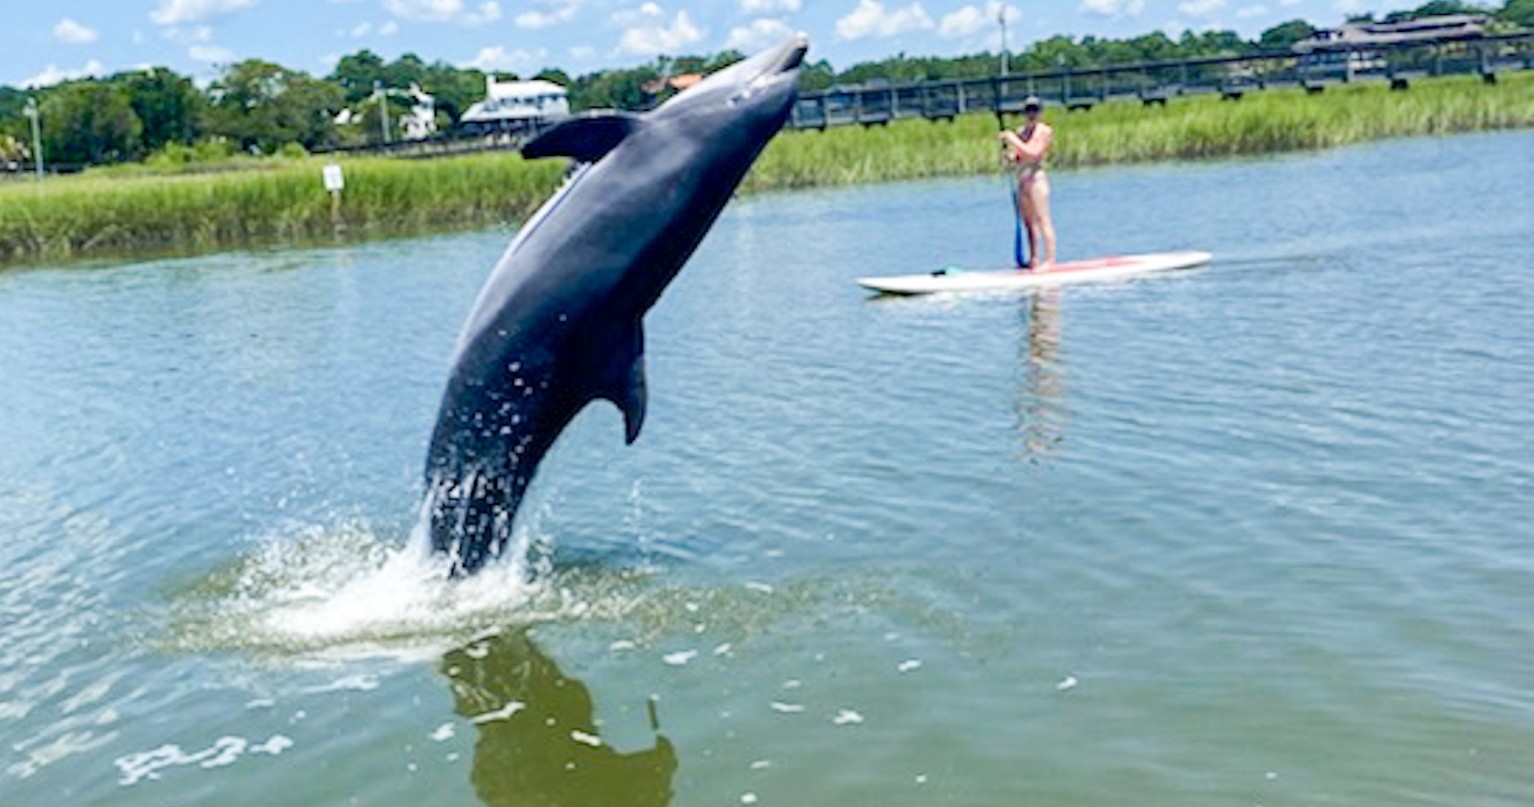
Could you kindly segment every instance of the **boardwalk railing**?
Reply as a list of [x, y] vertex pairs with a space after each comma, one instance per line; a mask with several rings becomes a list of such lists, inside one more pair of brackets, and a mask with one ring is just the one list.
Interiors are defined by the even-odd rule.
[[1395, 45], [1321, 51], [1301, 55], [1290, 51], [1064, 69], [974, 79], [931, 81], [899, 85], [878, 81], [802, 94], [794, 109], [789, 126], [800, 129], [820, 129], [841, 125], [883, 125], [894, 119], [918, 117], [948, 121], [961, 114], [982, 112], [1000, 115], [1020, 112], [1024, 98], [1034, 94], [1071, 110], [1084, 110], [1112, 100], [1138, 100], [1146, 104], [1165, 104], [1170, 97], [1216, 93], [1236, 101], [1246, 92], [1274, 87], [1300, 87], [1320, 93], [1330, 83], [1381, 79], [1402, 90], [1413, 77], [1474, 73], [1493, 83], [1499, 71], [1534, 69], [1534, 33], [1512, 35], [1424, 41]]
[[[1406, 89], [1414, 77], [1476, 73], [1492, 83], [1499, 72], [1534, 69], [1534, 33], [1519, 34], [1470, 38], [1446, 38], [1386, 46], [1332, 49], [1302, 55], [1291, 51], [1072, 68], [961, 80], [944, 80], [902, 84], [879, 81], [802, 94], [791, 113], [790, 129], [821, 129], [843, 125], [882, 125], [897, 119], [951, 120], [960, 114], [985, 113], [1001, 116], [1020, 113], [1024, 98], [1033, 94], [1071, 110], [1085, 110], [1113, 100], [1137, 100], [1150, 106], [1181, 96], [1218, 93], [1224, 99], [1239, 100], [1245, 93], [1275, 87], [1299, 87], [1318, 93], [1330, 84], [1369, 80], [1389, 81], [1392, 87]], [[474, 133], [455, 131], [425, 139], [333, 149], [329, 153], [361, 153], [405, 157], [431, 157], [496, 150], [515, 150], [553, 121], [536, 128]]]

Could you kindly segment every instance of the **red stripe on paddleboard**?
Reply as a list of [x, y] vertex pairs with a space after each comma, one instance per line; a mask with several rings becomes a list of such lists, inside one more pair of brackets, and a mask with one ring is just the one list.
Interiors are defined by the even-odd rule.
[[1132, 266], [1143, 262], [1130, 257], [1118, 256], [1110, 256], [1101, 258], [1058, 263], [1047, 273], [1060, 273]]

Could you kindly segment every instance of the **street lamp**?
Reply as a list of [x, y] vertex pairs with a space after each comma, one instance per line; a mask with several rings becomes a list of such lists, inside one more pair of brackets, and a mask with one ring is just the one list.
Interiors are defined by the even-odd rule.
[[379, 106], [381, 114], [382, 141], [386, 144], [390, 143], [389, 124], [387, 106], [387, 95], [383, 87], [383, 82], [380, 80], [375, 80], [375, 96], [379, 102]]
[[1008, 54], [1006, 28], [1006, 4], [999, 4], [998, 8], [997, 17], [1000, 25], [1001, 39], [1000, 54], [1001, 71], [1001, 75], [1004, 76], [1008, 74]]
[[44, 169], [43, 164], [44, 160], [43, 147], [40, 131], [40, 112], [35, 98], [29, 96], [23, 112], [31, 120], [32, 139], [35, 162], [35, 172], [38, 179], [42, 178]]

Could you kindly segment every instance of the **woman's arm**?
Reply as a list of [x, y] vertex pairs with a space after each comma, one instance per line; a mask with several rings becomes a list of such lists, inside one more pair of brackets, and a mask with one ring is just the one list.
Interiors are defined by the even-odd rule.
[[1025, 162], [1040, 162], [1048, 152], [1052, 143], [1053, 132], [1051, 128], [1041, 123], [1036, 128], [1034, 134], [1028, 141], [1024, 141], [1011, 132], [1006, 133], [1012, 135], [1009, 145], [1015, 150], [1018, 160]]
[[1008, 148], [1011, 156], [1015, 159], [1026, 147], [1024, 143], [1014, 130], [1003, 130], [998, 135], [1003, 144]]

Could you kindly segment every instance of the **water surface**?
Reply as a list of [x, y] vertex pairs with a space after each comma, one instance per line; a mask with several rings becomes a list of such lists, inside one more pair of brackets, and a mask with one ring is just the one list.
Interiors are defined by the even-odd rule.
[[1136, 282], [979, 298], [870, 299], [851, 282], [858, 275], [1000, 265], [1011, 253], [1008, 187], [993, 178], [905, 184], [737, 199], [646, 322], [651, 403], [642, 438], [625, 448], [620, 415], [602, 403], [584, 413], [551, 453], [522, 512], [517, 557], [464, 584], [448, 585], [412, 544], [421, 463], [457, 328], [510, 234], [489, 232], [349, 247], [0, 273], [0, 804], [590, 803], [763, 804], [1513, 804], [1534, 801], [1534, 409], [1530, 227], [1534, 133], [1506, 133], [1388, 143], [1260, 160], [1061, 173], [1054, 179], [1062, 258], [1190, 247], [1217, 254], [1207, 269]]

